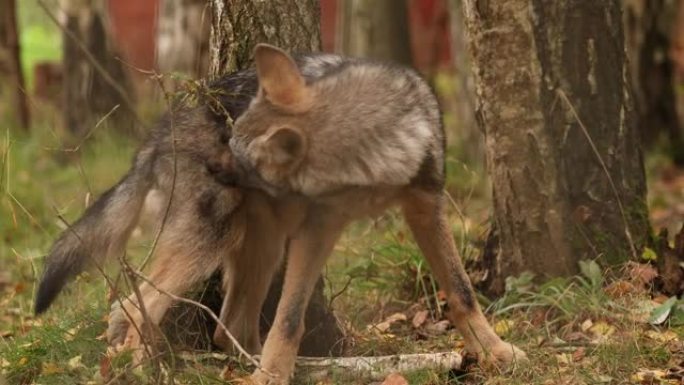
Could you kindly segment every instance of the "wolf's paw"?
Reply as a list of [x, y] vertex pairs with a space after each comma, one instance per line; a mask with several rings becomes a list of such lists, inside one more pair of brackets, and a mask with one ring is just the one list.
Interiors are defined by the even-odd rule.
[[129, 320], [126, 315], [122, 310], [118, 302], [115, 302], [112, 306], [109, 316], [108, 323], [108, 328], [106, 334], [108, 343], [112, 346], [117, 346], [123, 344], [126, 338], [130, 324]]
[[282, 376], [283, 377], [269, 374], [261, 370], [257, 369], [249, 378], [248, 384], [259, 385], [289, 385], [289, 378]]
[[501, 341], [497, 344], [493, 346], [486, 352], [479, 353], [480, 359], [488, 363], [495, 365], [497, 368], [505, 370], [513, 367], [519, 363], [528, 361], [526, 353], [512, 344]]

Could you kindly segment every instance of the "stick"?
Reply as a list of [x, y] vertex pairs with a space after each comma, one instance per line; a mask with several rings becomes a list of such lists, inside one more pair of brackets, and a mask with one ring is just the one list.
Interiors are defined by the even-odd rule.
[[[455, 352], [441, 352], [439, 353], [415, 354], [403, 354], [386, 356], [366, 357], [362, 356], [329, 358], [330, 357], [297, 357], [296, 367], [302, 371], [301, 375], [315, 381], [319, 381], [325, 378], [329, 378], [334, 375], [342, 375], [346, 377], [376, 381], [381, 381], [390, 374], [398, 372], [403, 373], [419, 370], [445, 371], [462, 368], [463, 357]], [[212, 360], [225, 361], [231, 358], [227, 354], [213, 352], [205, 354], [197, 354], [179, 357], [184, 360]], [[259, 355], [254, 357], [260, 359]]]
[[330, 377], [333, 373], [342, 374], [357, 379], [361, 378], [373, 380], [382, 380], [392, 373], [403, 373], [420, 370], [446, 371], [462, 367], [463, 357], [455, 352], [442, 352], [440, 353], [416, 354], [404, 354], [387, 356], [367, 357], [345, 357], [333, 358], [297, 357], [296, 367], [304, 371], [308, 377], [314, 380], [319, 380]]

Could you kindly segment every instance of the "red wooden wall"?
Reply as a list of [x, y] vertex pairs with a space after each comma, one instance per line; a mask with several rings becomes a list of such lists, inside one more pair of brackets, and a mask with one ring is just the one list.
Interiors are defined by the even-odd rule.
[[[108, 7], [114, 41], [124, 60], [134, 67], [149, 70], [154, 68], [155, 58], [155, 40], [156, 20], [160, 0], [108, 0]], [[452, 61], [447, 0], [408, 0], [411, 42], [414, 64], [420, 70], [427, 71], [450, 66]], [[322, 45], [323, 51], [335, 52], [335, 38], [338, 8], [336, 3], [343, 0], [320, 0]]]

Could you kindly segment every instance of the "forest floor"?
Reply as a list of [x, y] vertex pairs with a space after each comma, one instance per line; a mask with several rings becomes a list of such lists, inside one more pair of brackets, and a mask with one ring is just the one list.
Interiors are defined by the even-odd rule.
[[[39, 318], [32, 313], [34, 290], [48, 247], [67, 222], [73, 221], [93, 198], [114, 183], [128, 169], [136, 141], [97, 133], [83, 145], [80, 152], [65, 151], [58, 134], [45, 125], [37, 125], [31, 138], [4, 131], [0, 138], [0, 352], [0, 383], [23, 384], [154, 383], [153, 365], [134, 368], [128, 355], [111, 355], [103, 338], [108, 315], [108, 291], [99, 273], [84, 273], [65, 290], [50, 310]], [[654, 261], [661, 257], [649, 249], [641, 262], [633, 262], [607, 274], [591, 261], [583, 262], [580, 276], [534, 285], [527, 274], [509, 280], [506, 294], [493, 301], [481, 297], [481, 302], [497, 332], [526, 351], [531, 359], [508, 372], [482, 368], [471, 362], [454, 371], [417, 370], [389, 380], [385, 384], [684, 384], [684, 303], [653, 290], [658, 276]], [[347, 356], [371, 356], [460, 350], [463, 342], [443, 316], [443, 300], [405, 226], [396, 213], [391, 212], [373, 221], [363, 221], [349, 229], [337, 246], [325, 272], [326, 289], [347, 336]], [[487, 229], [489, 212], [489, 190], [481, 170], [472, 171], [451, 157], [448, 163], [453, 231], [465, 259], [475, 258]], [[212, 384], [235, 380], [248, 373], [248, 369], [227, 361], [223, 355], [185, 350], [162, 359], [162, 377], [177, 384]], [[647, 167], [649, 175], [649, 200], [654, 226], [678, 230], [684, 216], [684, 174], [656, 157], [650, 157]], [[128, 252], [133, 258], [145, 255], [150, 247], [150, 236], [133, 236]], [[336, 376], [316, 382], [300, 378], [296, 384], [373, 383], [369, 380], [349, 380]], [[56, 115], [45, 121], [56, 121]]]

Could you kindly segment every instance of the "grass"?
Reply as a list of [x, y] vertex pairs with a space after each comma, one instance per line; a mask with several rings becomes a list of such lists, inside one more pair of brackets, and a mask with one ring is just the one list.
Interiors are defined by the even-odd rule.
[[[110, 186], [128, 169], [135, 144], [130, 140], [99, 131], [76, 153], [62, 151], [61, 133], [53, 132], [49, 113], [43, 124], [36, 125], [30, 138], [5, 129], [0, 138], [0, 327], [0, 372], [12, 383], [97, 383], [116, 376], [118, 383], [147, 383], [155, 381], [151, 367], [132, 369], [130, 357], [109, 355], [102, 334], [106, 327], [106, 288], [98, 273], [83, 274], [71, 284], [48, 313], [36, 319], [32, 314], [33, 293], [44, 256], [57, 234], [64, 228], [60, 217], [73, 222], [90, 200]], [[584, 262], [581, 276], [535, 285], [527, 275], [509, 279], [505, 296], [493, 302], [482, 302], [498, 332], [527, 351], [531, 361], [508, 373], [470, 365], [465, 372], [438, 373], [427, 370], [403, 374], [410, 384], [580, 384], [679, 383], [680, 378], [666, 379], [660, 374], [677, 367], [683, 359], [684, 328], [652, 325], [644, 320], [654, 305], [647, 289], [637, 289], [616, 293], [615, 282], [631, 282], [630, 272], [613, 274], [618, 281], [604, 282], [607, 275], [591, 262]], [[428, 310], [427, 326], [443, 318], [443, 301], [409, 232], [396, 213], [391, 212], [376, 220], [359, 222], [344, 234], [325, 273], [328, 294], [335, 297], [333, 303], [352, 339], [348, 354], [367, 355], [446, 351], [463, 347], [457, 332], [412, 327], [411, 320], [418, 311]], [[488, 216], [487, 182], [450, 156], [449, 160], [450, 191], [455, 203], [451, 210], [453, 231], [462, 253], [470, 259], [477, 251], [473, 244], [483, 232]], [[221, 384], [225, 361], [186, 352], [164, 360], [176, 368], [164, 375], [180, 384]], [[389, 329], [381, 333], [368, 328], [396, 313], [404, 314], [407, 320], [394, 322]], [[148, 242], [145, 237], [132, 239], [129, 252], [134, 256], [145, 254]], [[249, 372], [236, 364], [229, 377]], [[348, 383], [336, 376], [327, 383]], [[300, 379], [297, 384], [312, 383]]]

